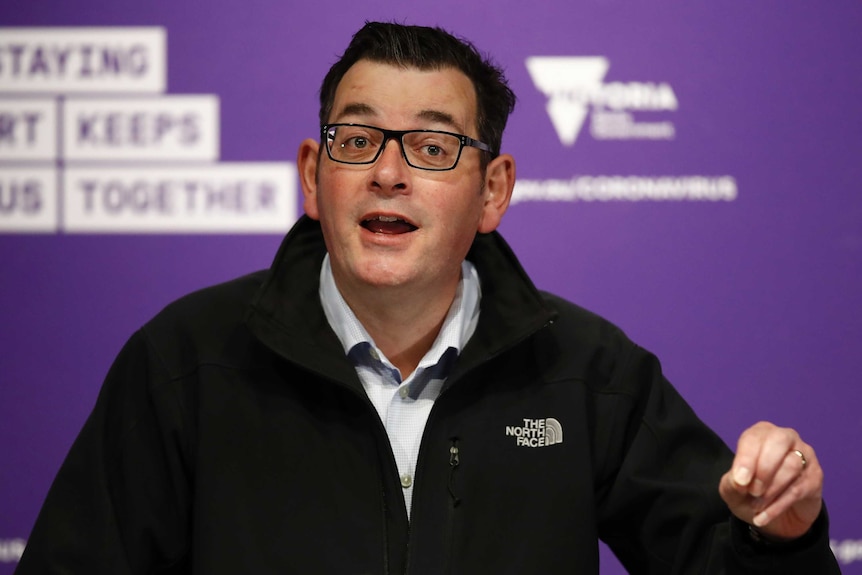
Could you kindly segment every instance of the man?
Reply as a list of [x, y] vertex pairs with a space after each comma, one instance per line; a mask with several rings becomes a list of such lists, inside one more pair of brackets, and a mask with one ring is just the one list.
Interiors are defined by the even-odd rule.
[[515, 179], [515, 159], [500, 152], [502, 132], [515, 100], [500, 72], [467, 44], [438, 29], [371, 23], [361, 29], [322, 83], [320, 139], [301, 143], [298, 162], [307, 213], [287, 236], [271, 269], [191, 295], [168, 307], [131, 338], [111, 369], [93, 413], [57, 476], [17, 573], [255, 573], [416, 573], [598, 573], [597, 538], [605, 539], [631, 573], [839, 573], [828, 546], [827, 520], [821, 499], [822, 475], [814, 450], [793, 431], [761, 422], [742, 434], [736, 457], [699, 421], [662, 375], [657, 361], [607, 322], [555, 296], [537, 291], [495, 229], [508, 206]]

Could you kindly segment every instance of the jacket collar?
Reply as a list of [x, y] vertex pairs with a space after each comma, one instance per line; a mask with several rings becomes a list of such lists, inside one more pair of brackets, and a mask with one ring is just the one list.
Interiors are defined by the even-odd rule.
[[[319, 223], [303, 215], [283, 240], [268, 274], [255, 296], [246, 315], [246, 323], [257, 338], [285, 359], [332, 379], [350, 384], [362, 390], [354, 369], [347, 359], [338, 339], [325, 318], [318, 295], [320, 269], [326, 249]], [[462, 353], [450, 380], [523, 340], [552, 321], [556, 314], [541, 296], [500, 234], [478, 234], [467, 257], [476, 267], [481, 281], [482, 296], [480, 316], [476, 331]]]

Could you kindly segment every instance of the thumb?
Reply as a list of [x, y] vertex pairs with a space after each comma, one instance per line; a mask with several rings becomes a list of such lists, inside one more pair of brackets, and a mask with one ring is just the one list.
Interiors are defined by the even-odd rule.
[[720, 495], [725, 502], [732, 513], [744, 521], [750, 522], [753, 518], [754, 512], [751, 506], [751, 498], [748, 485], [741, 485], [734, 480], [732, 469], [723, 475], [719, 484], [719, 491]]

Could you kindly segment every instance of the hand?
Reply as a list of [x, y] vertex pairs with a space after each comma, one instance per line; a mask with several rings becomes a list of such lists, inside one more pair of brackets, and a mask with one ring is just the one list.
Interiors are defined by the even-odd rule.
[[812, 447], [803, 442], [795, 430], [787, 428], [781, 428], [767, 422], [761, 422], [744, 431], [738, 442], [737, 453], [730, 470], [721, 478], [719, 492], [733, 514], [744, 522], [754, 525], [763, 536], [776, 540], [791, 540], [802, 536], [809, 530], [821, 511], [822, 501], [823, 472]]

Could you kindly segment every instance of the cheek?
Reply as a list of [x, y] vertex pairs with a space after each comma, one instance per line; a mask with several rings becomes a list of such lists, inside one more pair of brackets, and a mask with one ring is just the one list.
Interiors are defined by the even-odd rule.
[[439, 212], [446, 212], [451, 214], [451, 221], [462, 221], [473, 218], [480, 210], [485, 201], [484, 182], [474, 171], [461, 174], [457, 180], [445, 182], [437, 182], [430, 190], [429, 196], [434, 207]]
[[338, 196], [337, 190], [344, 189], [344, 183], [339, 181], [339, 178], [328, 170], [318, 173], [317, 180], [317, 189], [316, 200], [318, 213], [324, 217], [336, 211], [339, 205]]
[[462, 190], [463, 196], [455, 203], [451, 203], [446, 207], [449, 217], [444, 219], [443, 224], [446, 236], [450, 238], [449, 242], [453, 249], [453, 256], [457, 253], [466, 252], [472, 244], [474, 238], [479, 228], [482, 212], [482, 198], [475, 195], [473, 190], [468, 191]]

